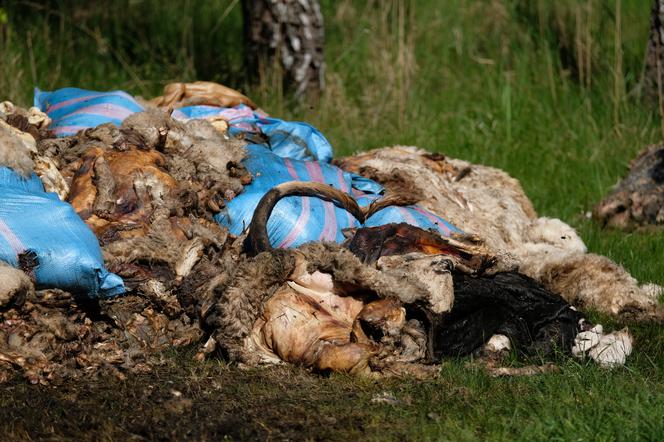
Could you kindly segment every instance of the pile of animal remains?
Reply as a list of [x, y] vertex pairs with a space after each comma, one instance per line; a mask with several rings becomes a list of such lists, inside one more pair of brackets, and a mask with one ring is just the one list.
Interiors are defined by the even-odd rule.
[[[591, 357], [607, 365], [624, 362], [632, 343], [626, 331], [603, 335], [601, 327], [588, 324], [574, 306], [641, 318], [657, 317], [660, 286], [639, 284], [623, 268], [606, 258], [588, 253], [574, 230], [557, 219], [539, 218], [517, 181], [501, 171], [409, 147], [384, 148], [336, 161], [340, 168], [376, 180], [387, 188], [386, 196], [362, 208], [350, 194], [323, 184], [293, 181], [276, 186], [263, 197], [245, 234], [233, 236], [212, 218], [255, 178], [244, 168], [245, 141], [227, 136], [226, 128], [203, 120], [177, 121], [159, 107], [131, 115], [118, 127], [108, 123], [67, 137], [51, 138], [46, 115], [6, 105], [0, 116], [0, 164], [27, 175], [34, 169], [46, 187], [71, 205], [98, 238], [107, 269], [123, 278], [127, 294], [109, 299], [91, 299], [49, 287], [35, 287], [34, 275], [22, 260], [17, 269], [0, 263], [0, 379], [7, 380], [18, 370], [34, 383], [106, 370], [118, 374], [149, 370], [163, 348], [199, 344], [199, 360], [213, 353], [245, 365], [290, 362], [319, 371], [339, 370], [356, 373], [432, 375], [443, 356], [514, 349], [523, 354], [551, 355], [558, 350]], [[448, 237], [404, 223], [352, 229], [345, 243], [312, 242], [295, 249], [272, 249], [266, 223], [277, 201], [293, 195], [322, 198], [348, 210], [360, 223], [386, 206], [417, 203], [466, 231]]]

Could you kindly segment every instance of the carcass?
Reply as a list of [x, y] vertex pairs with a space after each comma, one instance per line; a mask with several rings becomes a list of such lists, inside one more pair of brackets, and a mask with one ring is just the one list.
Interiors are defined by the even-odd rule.
[[[326, 243], [311, 243], [294, 250], [271, 250], [266, 227], [271, 210], [281, 198], [293, 195], [317, 196], [335, 201], [363, 221], [372, 208], [362, 209], [347, 194], [323, 185], [292, 182], [277, 186], [262, 199], [254, 214], [244, 248], [254, 257], [242, 259], [234, 272], [211, 285], [210, 289], [218, 294], [216, 304], [207, 321], [220, 348], [233, 359], [246, 364], [290, 362], [321, 371], [340, 371], [365, 374], [408, 374], [425, 377], [436, 371], [434, 364], [443, 356], [467, 354], [480, 349], [495, 335], [506, 337], [523, 353], [546, 355], [557, 349], [569, 352], [581, 328], [581, 315], [559, 297], [547, 291], [529, 278], [504, 267], [504, 263], [487, 253], [489, 249], [475, 236], [459, 235], [449, 238], [405, 224], [357, 229], [345, 246]], [[394, 203], [400, 199], [393, 197], [386, 200]]]
[[627, 176], [612, 189], [611, 193], [596, 206], [593, 211], [593, 217], [604, 226], [625, 230], [654, 227], [664, 224], [664, 145], [654, 145], [646, 148], [631, 163]]
[[662, 317], [657, 298], [663, 288], [654, 284], [640, 284], [622, 267], [605, 257], [587, 252], [585, 245], [573, 228], [557, 219], [538, 217], [532, 205], [518, 182], [501, 170], [435, 154], [413, 147], [397, 146], [375, 150], [336, 161], [342, 168], [378, 181], [390, 191], [402, 191], [410, 194], [418, 200], [420, 205], [483, 239], [497, 258], [517, 267], [520, 272], [533, 278], [574, 305], [583, 308], [593, 308], [606, 313], [644, 318]]

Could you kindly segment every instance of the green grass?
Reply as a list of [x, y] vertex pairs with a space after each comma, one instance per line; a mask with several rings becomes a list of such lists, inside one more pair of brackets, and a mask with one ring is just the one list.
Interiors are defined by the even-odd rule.
[[[519, 179], [540, 214], [561, 218], [578, 229], [591, 251], [612, 257], [640, 279], [664, 283], [663, 263], [664, 239], [661, 233], [625, 233], [605, 231], [584, 216], [624, 174], [628, 163], [642, 147], [662, 140], [661, 117], [638, 98], [638, 87], [648, 33], [649, 1], [622, 0], [618, 14], [615, 1], [519, 0], [323, 1], [327, 34], [327, 90], [317, 103], [296, 103], [281, 91], [279, 74], [271, 73], [258, 85], [247, 85], [242, 70], [242, 36], [239, 7], [236, 1], [199, 2], [109, 1], [82, 8], [72, 1], [34, 3], [6, 1], [7, 22], [0, 26], [0, 87], [3, 97], [29, 105], [34, 84], [46, 89], [68, 86], [102, 89], [121, 88], [147, 97], [158, 93], [165, 83], [175, 80], [211, 79], [244, 90], [273, 115], [312, 122], [330, 139], [338, 155], [393, 144], [416, 145], [452, 156], [500, 167]], [[239, 416], [243, 410], [229, 406], [229, 401], [252, 411], [246, 417], [199, 434], [198, 438], [228, 433], [235, 438], [274, 437], [464, 440], [661, 440], [664, 436], [664, 336], [661, 325], [629, 325], [636, 337], [636, 351], [625, 368], [609, 371], [571, 361], [563, 362], [561, 373], [530, 378], [493, 379], [459, 361], [445, 365], [441, 378], [433, 382], [401, 381], [372, 382], [340, 376], [320, 378], [295, 370], [280, 370], [278, 378], [262, 372], [252, 375], [217, 363], [166, 372], [158, 382], [174, 381], [193, 388], [220, 378], [229, 383], [217, 404], [202, 392], [193, 392], [194, 406], [181, 418], [192, 426], [204, 418], [195, 410], [221, 410], [219, 416]], [[150, 432], [128, 417], [122, 432], [113, 432], [114, 416], [91, 418], [100, 433], [117, 437]], [[131, 379], [115, 390], [93, 389], [88, 401], [133, 401]], [[372, 396], [390, 390], [400, 402], [395, 406], [371, 403]], [[153, 425], [168, 425], [158, 402], [147, 413]], [[86, 427], [77, 424], [59, 432], [55, 424], [55, 435], [74, 435]], [[41, 389], [43, 396], [57, 402], [58, 391]], [[33, 387], [19, 387], [29, 405]], [[295, 434], [284, 430], [288, 422], [298, 424]], [[191, 380], [191, 372], [204, 372], [203, 379]], [[5, 410], [3, 421], [13, 416]]]

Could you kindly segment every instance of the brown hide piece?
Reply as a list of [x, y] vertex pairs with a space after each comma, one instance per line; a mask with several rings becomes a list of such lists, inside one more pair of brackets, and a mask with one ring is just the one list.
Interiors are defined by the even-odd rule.
[[412, 253], [421, 253], [427, 255], [442, 255], [453, 257], [458, 264], [476, 272], [481, 272], [495, 264], [495, 260], [479, 238], [467, 235], [457, 235], [447, 238], [435, 233], [405, 223], [389, 224], [377, 227], [357, 229], [347, 247], [365, 263], [370, 264], [385, 256], [397, 256]]
[[162, 96], [151, 99], [150, 103], [158, 107], [172, 108], [195, 105], [205, 105], [225, 107], [232, 107], [241, 104], [245, 104], [254, 109], [257, 107], [253, 101], [239, 92], [235, 90], [214, 82], [199, 81], [191, 83], [171, 83], [164, 87]]
[[627, 230], [660, 226], [664, 223], [664, 145], [654, 145], [646, 148], [631, 162], [627, 176], [614, 187], [608, 196], [593, 208], [593, 217], [604, 226]]
[[[408, 308], [414, 311], [443, 313], [451, 308], [453, 301], [453, 289], [449, 270], [456, 258], [451, 255], [413, 253], [380, 257], [376, 264], [364, 264], [347, 249], [331, 244], [308, 244], [294, 251], [272, 250], [240, 263], [237, 271], [218, 292], [225, 293], [217, 300], [215, 322], [209, 324], [218, 330], [216, 339], [221, 348], [234, 359], [247, 364], [290, 362], [321, 371], [331, 370], [367, 374], [431, 376], [435, 370], [422, 368], [421, 363], [428, 363], [427, 337], [423, 322], [407, 315]], [[370, 229], [380, 238], [381, 228]], [[285, 267], [278, 264], [289, 262]]]
[[142, 230], [149, 223], [149, 219], [155, 209], [173, 197], [178, 184], [164, 169], [165, 159], [162, 154], [154, 150], [147, 151], [133, 147], [123, 151], [105, 150], [95, 147], [84, 153], [81, 166], [74, 175], [68, 199], [76, 211], [90, 226], [98, 237], [103, 236], [110, 223], [118, 223], [124, 231], [129, 225]]

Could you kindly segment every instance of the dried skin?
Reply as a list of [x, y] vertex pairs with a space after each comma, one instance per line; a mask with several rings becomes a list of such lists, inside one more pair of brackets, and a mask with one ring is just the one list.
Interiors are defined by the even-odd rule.
[[593, 211], [593, 217], [604, 226], [627, 230], [652, 226], [664, 225], [664, 147], [660, 145], [654, 145], [645, 149], [631, 163], [627, 176], [612, 189], [611, 193], [596, 206]]
[[163, 95], [150, 100], [151, 104], [158, 107], [172, 108], [195, 105], [205, 105], [225, 107], [233, 107], [241, 104], [245, 104], [255, 109], [256, 105], [249, 98], [237, 91], [217, 83], [201, 81], [190, 83], [171, 83], [164, 87]]
[[[71, 172], [71, 188], [69, 200], [77, 212], [93, 230], [102, 244], [109, 269], [123, 276], [132, 288], [154, 278], [170, 289], [183, 282], [205, 254], [219, 252], [228, 235], [211, 218], [224, 200], [242, 190], [246, 173], [240, 164], [245, 152], [239, 144], [225, 140], [206, 122], [179, 123], [160, 110], [131, 115], [124, 121], [120, 131], [102, 127], [78, 135], [71, 146], [41, 146], [58, 157], [60, 164], [70, 161], [69, 165], [63, 167]], [[91, 145], [78, 160], [69, 155], [70, 149], [80, 151], [85, 144]]]
[[165, 159], [162, 154], [156, 151], [144, 151], [133, 147], [125, 151], [107, 151], [97, 148], [93, 148], [84, 154], [82, 164], [74, 177], [68, 200], [79, 215], [86, 221], [95, 216], [89, 223], [97, 236], [102, 236], [111, 223], [117, 223], [123, 226], [129, 225], [138, 228], [148, 225], [153, 212], [157, 207], [165, 205], [177, 187], [177, 182], [163, 170]]
[[[443, 312], [450, 308], [453, 300], [450, 274], [438, 266], [440, 256], [408, 255], [387, 257], [391, 262], [382, 263], [382, 270], [362, 263], [349, 251], [333, 244], [309, 244], [295, 251], [273, 250], [239, 263], [237, 272], [228, 279], [225, 287], [221, 289], [211, 325], [219, 331], [215, 335], [218, 345], [234, 359], [247, 364], [290, 362], [321, 371], [331, 370], [367, 374], [406, 374], [405, 363], [427, 362], [427, 335], [421, 323], [406, 317], [406, 305]], [[422, 283], [423, 277], [432, 284]]]
[[0, 119], [0, 166], [8, 167], [24, 177], [28, 177], [32, 172], [34, 167], [34, 163], [31, 158], [30, 153], [30, 142], [34, 147], [34, 139], [28, 134], [24, 134], [29, 138], [27, 139], [20, 137], [21, 132], [12, 127]]
[[[353, 322], [362, 308], [362, 302], [349, 297], [336, 296], [332, 291], [320, 291], [302, 286], [292, 281], [278, 290], [265, 305], [262, 317], [254, 326], [258, 333], [258, 345], [264, 346], [278, 356], [281, 360], [320, 370], [348, 371], [353, 372], [366, 368], [373, 349], [370, 345], [350, 343], [350, 338]], [[323, 276], [313, 274], [314, 278]]]
[[[500, 170], [449, 158], [411, 147], [396, 146], [377, 150], [338, 160], [342, 168], [377, 180], [389, 190], [409, 192], [420, 199], [420, 205], [448, 220], [466, 232], [476, 234], [486, 245], [499, 262], [499, 267], [505, 269], [512, 267], [544, 284], [546, 288], [564, 297], [567, 301], [585, 308], [592, 308], [614, 315], [627, 315], [645, 318], [659, 317], [656, 297], [663, 289], [653, 284], [641, 285], [620, 266], [603, 257], [586, 253], [586, 247], [573, 228], [559, 220], [537, 216], [532, 205], [518, 182]], [[642, 170], [641, 174], [627, 180], [631, 186], [644, 187], [644, 176], [656, 174], [652, 166], [658, 164], [645, 158], [656, 154], [656, 149], [651, 149], [635, 163], [635, 169]], [[655, 200], [658, 190], [652, 185], [649, 193], [641, 197], [641, 201]], [[625, 194], [618, 193], [614, 202], [605, 207], [625, 205]], [[644, 209], [655, 205], [634, 205], [637, 213], [654, 213], [653, 209]], [[650, 164], [647, 174], [639, 165]]]

